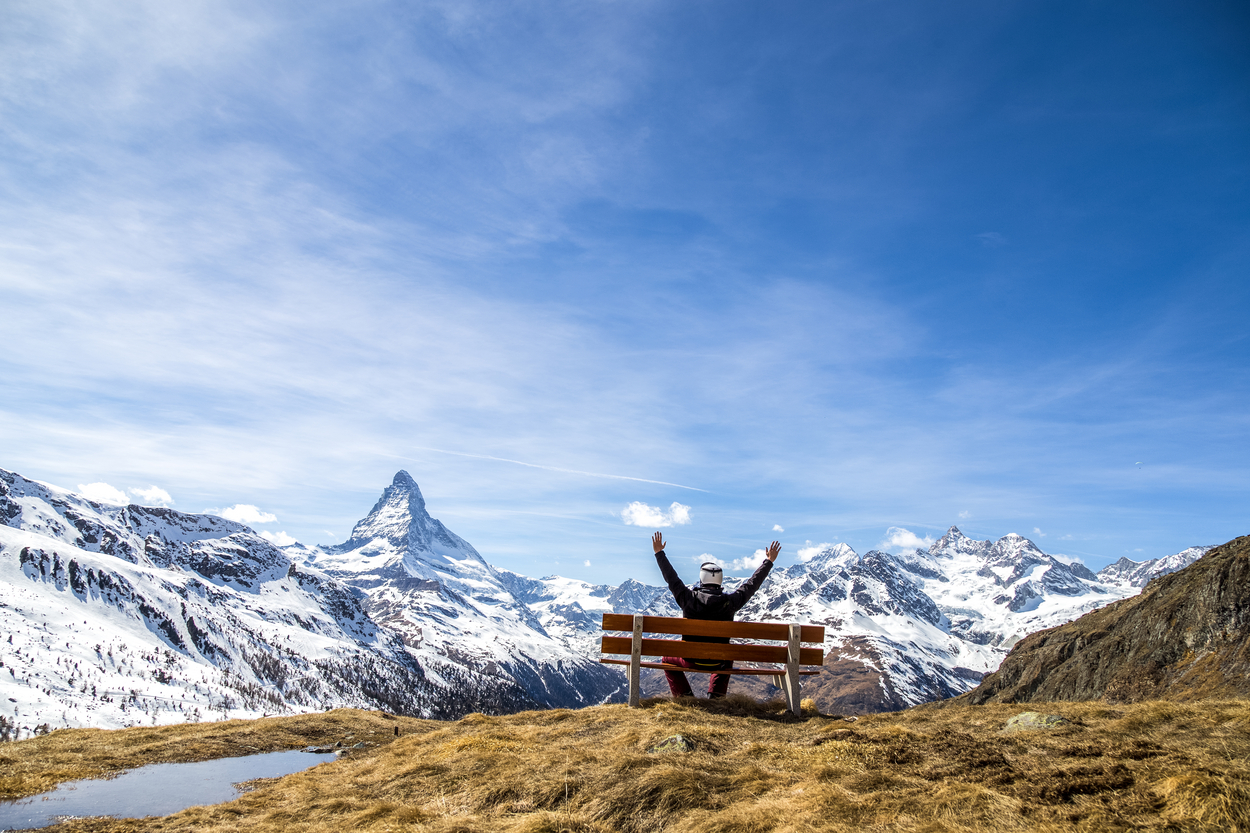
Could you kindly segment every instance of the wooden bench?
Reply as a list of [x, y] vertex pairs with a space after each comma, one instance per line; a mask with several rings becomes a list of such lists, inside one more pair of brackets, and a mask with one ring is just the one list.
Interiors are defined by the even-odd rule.
[[[818, 674], [823, 661], [824, 626], [749, 622], [730, 622], [622, 614], [603, 614], [602, 631], [627, 631], [631, 636], [602, 636], [601, 652], [606, 655], [627, 655], [630, 659], [600, 658], [600, 663], [629, 665], [629, 706], [638, 707], [640, 699], [640, 668], [679, 670], [689, 673], [721, 673], [739, 675], [773, 676], [785, 695], [789, 712], [797, 716], [800, 712], [799, 677]], [[643, 656], [693, 658], [712, 660], [733, 660], [737, 662], [782, 664], [782, 668], [735, 668], [720, 672], [703, 672], [660, 662], [642, 662]], [[785, 645], [731, 644], [643, 638], [644, 634], [711, 636], [758, 640], [785, 641]], [[804, 648], [801, 643], [814, 643], [822, 647]], [[803, 670], [800, 666], [817, 666], [812, 670]]]

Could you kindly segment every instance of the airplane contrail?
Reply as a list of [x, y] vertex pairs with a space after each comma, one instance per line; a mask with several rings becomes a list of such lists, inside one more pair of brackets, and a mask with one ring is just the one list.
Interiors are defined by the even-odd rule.
[[[419, 449], [457, 456], [502, 462], [544, 470], [577, 475], [601, 478], [633, 481], [667, 486], [704, 493], [708, 493], [708, 490], [669, 482], [619, 475], [573, 470], [486, 455], [473, 454], [429, 447], [416, 446]], [[397, 455], [390, 455], [402, 459], [412, 459], [401, 457]]]

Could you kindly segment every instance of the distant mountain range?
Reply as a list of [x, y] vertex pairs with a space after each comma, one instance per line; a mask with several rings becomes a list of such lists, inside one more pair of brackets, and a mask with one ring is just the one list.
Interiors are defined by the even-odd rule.
[[[538, 580], [491, 567], [472, 546], [429, 515], [416, 481], [401, 471], [345, 543], [333, 547], [275, 546], [241, 523], [159, 508], [108, 505], [0, 470], [0, 735], [41, 726], [120, 726], [358, 706], [437, 717], [622, 701], [625, 681], [620, 669], [598, 664], [599, 617], [604, 611], [679, 615], [666, 588], [631, 580], [612, 587], [553, 576]], [[928, 550], [858, 555], [845, 545], [828, 546], [806, 561], [777, 569], [739, 618], [824, 623], [828, 632], [826, 668], [804, 688], [824, 709], [862, 712], [897, 708], [968, 691], [1024, 636], [1135, 592], [1152, 576], [1174, 571], [1201, 557], [1204, 546], [1147, 562], [1120, 561], [1098, 573], [1054, 559], [1020, 536], [974, 542], [954, 527]], [[740, 685], [765, 696], [770, 688], [757, 680]], [[660, 694], [662, 677], [653, 674], [646, 684]]]
[[1200, 560], [1182, 569], [1167, 568], [1163, 578], [1149, 583], [1141, 594], [1098, 609], [1070, 623], [1032, 634], [1021, 641], [995, 671], [959, 700], [971, 704], [1104, 699], [1112, 703], [1162, 699], [1243, 698], [1250, 694], [1250, 535], [1209, 550]]
[[[953, 527], [929, 548], [900, 554], [871, 551], [861, 556], [845, 544], [828, 545], [803, 562], [774, 569], [767, 582], [740, 614], [741, 619], [824, 624], [827, 636], [827, 660], [821, 676], [804, 681], [804, 692], [824, 710], [861, 713], [896, 709], [960, 694], [976, 685], [985, 674], [996, 669], [1010, 648], [1027, 634], [1068, 621], [1112, 601], [1136, 594], [1149, 578], [1173, 572], [1200, 558], [1210, 547], [1194, 547], [1172, 556], [1138, 563], [1124, 559], [1096, 574], [1079, 564], [1068, 564], [1044, 553], [1030, 540], [1012, 533], [996, 541], [977, 541]], [[509, 580], [519, 585], [546, 630], [582, 652], [597, 649], [599, 614], [605, 611], [679, 615], [666, 588], [627, 582], [616, 589], [557, 577], [537, 580], [516, 576]], [[759, 678], [742, 679], [733, 686], [769, 697], [776, 692]], [[667, 693], [658, 671], [644, 681], [644, 692], [653, 695]]]

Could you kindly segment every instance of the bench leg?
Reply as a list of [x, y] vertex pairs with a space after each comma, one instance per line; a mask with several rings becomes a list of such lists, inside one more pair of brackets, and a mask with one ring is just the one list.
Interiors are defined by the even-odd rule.
[[643, 617], [636, 614], [633, 618], [633, 627], [630, 662], [628, 675], [629, 683], [629, 707], [634, 708], [640, 707], [640, 672]]
[[797, 687], [791, 679], [790, 674], [779, 674], [774, 678], [777, 686], [781, 689], [786, 701], [787, 709], [790, 713], [798, 716], [800, 713], [800, 707], [799, 692]]
[[789, 629], [788, 650], [786, 672], [783, 678], [783, 690], [786, 696], [788, 710], [795, 716], [799, 716], [801, 711], [799, 663], [801, 639], [801, 626], [797, 624], [790, 624]]

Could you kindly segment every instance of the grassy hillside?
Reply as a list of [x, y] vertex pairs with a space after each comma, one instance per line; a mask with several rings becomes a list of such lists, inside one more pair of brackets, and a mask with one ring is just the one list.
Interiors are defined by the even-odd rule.
[[[290, 718], [117, 731], [69, 730], [0, 747], [0, 790], [26, 795], [61, 778], [149, 761], [183, 760], [349, 739], [375, 744], [349, 756], [261, 785], [234, 802], [147, 821], [75, 821], [49, 829], [60, 831], [512, 831], [528, 833], [567, 831], [850, 831], [1195, 830], [1250, 831], [1250, 701], [1196, 703], [1150, 702], [1117, 708], [1100, 703], [1047, 704], [1039, 710], [1064, 715], [1072, 724], [1059, 729], [1002, 734], [1005, 721], [1029, 707], [1005, 705], [926, 707], [850, 720], [810, 714], [798, 720], [782, 714], [781, 705], [732, 698], [723, 702], [654, 700], [638, 711], [617, 705], [491, 717], [472, 715], [454, 723], [400, 719], [350, 710]], [[647, 751], [676, 733], [691, 740], [694, 751]]]

